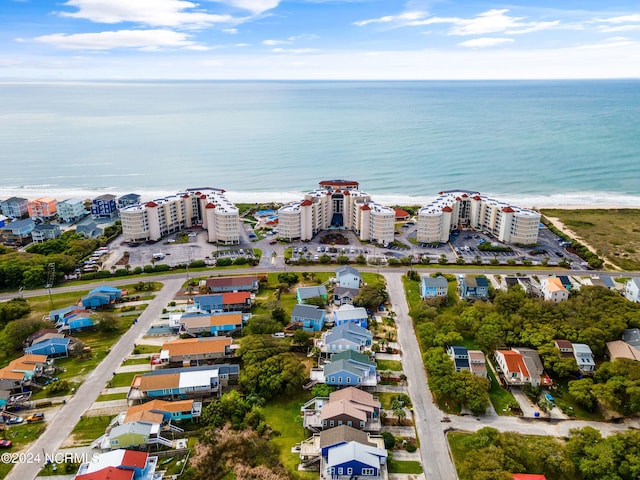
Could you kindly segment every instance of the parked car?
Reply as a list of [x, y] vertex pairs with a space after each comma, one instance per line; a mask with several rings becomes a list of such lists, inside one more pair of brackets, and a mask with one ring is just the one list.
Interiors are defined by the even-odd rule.
[[0, 439], [0, 448], [10, 448], [12, 445], [12, 441], [10, 440], [6, 440], [2, 439], [1, 441]]
[[27, 423], [32, 423], [39, 422], [44, 420], [44, 413], [42, 412], [36, 412], [36, 413], [29, 415], [26, 419]]
[[20, 424], [24, 422], [24, 419], [21, 417], [12, 417], [5, 423], [8, 425], [16, 425]]

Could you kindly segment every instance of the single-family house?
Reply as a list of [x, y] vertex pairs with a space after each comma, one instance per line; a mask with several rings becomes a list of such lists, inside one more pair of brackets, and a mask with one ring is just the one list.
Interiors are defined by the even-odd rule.
[[328, 297], [326, 287], [322, 285], [318, 286], [314, 286], [300, 287], [297, 290], [297, 302], [300, 304], [304, 304], [308, 300], [312, 298], [322, 298], [326, 304]]
[[592, 286], [595, 286], [609, 289], [610, 290], [615, 290], [616, 286], [615, 281], [609, 276], [593, 276], [586, 280], [590, 282]]
[[75, 477], [75, 480], [157, 480], [156, 470], [158, 463], [158, 456], [150, 456], [146, 452], [122, 449], [118, 449], [108, 452], [99, 454], [92, 456], [91, 460], [81, 464]]
[[139, 403], [155, 399], [172, 400], [170, 401], [205, 397], [220, 396], [224, 387], [238, 378], [239, 366], [235, 364], [222, 364], [216, 365], [195, 367], [162, 369], [143, 374], [137, 375], [133, 378], [127, 397], [130, 404]]
[[113, 305], [116, 301], [122, 297], [122, 290], [114, 287], [104, 285], [91, 290], [91, 291], [81, 298], [81, 303], [84, 308], [93, 309]]
[[28, 200], [24, 198], [18, 197], [11, 197], [1, 202], [0, 203], [0, 207], [2, 214], [9, 218], [14, 219], [19, 219], [23, 218], [29, 214], [28, 205]]
[[75, 223], [87, 214], [83, 200], [79, 198], [69, 198], [62, 201], [57, 204], [57, 210], [58, 220], [63, 223]]
[[336, 275], [336, 280], [337, 286], [345, 288], [359, 289], [362, 284], [362, 278], [360, 272], [356, 269], [347, 265], [337, 268]]
[[482, 377], [487, 378], [487, 372], [486, 361], [485, 356], [483, 351], [477, 350], [468, 350], [470, 370], [474, 375]]
[[573, 353], [577, 364], [579, 369], [582, 374], [589, 374], [594, 372], [595, 368], [595, 363], [592, 352], [589, 346], [585, 344], [577, 343], [572, 344], [573, 348]]
[[103, 194], [93, 199], [90, 208], [91, 215], [93, 219], [109, 219], [118, 216], [118, 209], [116, 201], [116, 196], [111, 194]]
[[28, 209], [29, 217], [34, 220], [49, 221], [53, 220], [56, 216], [57, 208], [57, 199], [50, 197], [41, 197], [39, 198], [28, 202]]
[[447, 349], [447, 353], [454, 363], [455, 371], [458, 372], [465, 371], [470, 371], [469, 355], [466, 347], [462, 346], [449, 346]]
[[520, 386], [529, 384], [534, 387], [538, 387], [542, 385], [549, 385], [552, 381], [544, 374], [542, 361], [536, 351], [532, 349], [521, 347], [515, 347], [510, 350], [497, 350], [494, 355], [494, 358], [506, 384], [513, 386]]
[[43, 355], [49, 358], [67, 357], [68, 355], [70, 343], [70, 338], [64, 336], [59, 334], [54, 334], [60, 336], [38, 339], [39, 341], [33, 343], [23, 351], [27, 354]]
[[46, 241], [55, 239], [61, 236], [61, 230], [59, 225], [55, 224], [38, 224], [40, 225], [35, 225], [31, 233], [32, 238], [33, 242], [37, 243], [41, 243]]
[[548, 301], [559, 302], [569, 299], [569, 292], [561, 282], [560, 278], [556, 277], [548, 277], [542, 281], [542, 291], [544, 299]]
[[347, 323], [354, 323], [366, 329], [368, 325], [368, 314], [365, 308], [361, 307], [354, 307], [353, 305], [345, 304], [334, 310], [333, 314], [334, 320], [334, 325], [338, 326]]
[[27, 387], [39, 377], [44, 374], [47, 363], [47, 355], [27, 354], [13, 360], [6, 366], [0, 369], [0, 390], [12, 391], [17, 390], [22, 390], [23, 387]]
[[216, 312], [242, 311], [245, 312], [250, 310], [252, 304], [251, 293], [248, 291], [242, 291], [238, 292], [226, 292], [217, 294], [201, 295], [194, 296], [192, 310], [211, 313]]
[[573, 345], [571, 341], [559, 339], [554, 341], [554, 343], [560, 354], [561, 358], [569, 358], [573, 357]]
[[205, 314], [187, 313], [183, 314], [179, 321], [180, 331], [188, 334], [192, 336], [205, 335], [212, 335], [216, 336], [225, 335], [230, 335], [237, 331], [242, 329], [243, 321], [242, 312], [220, 312], [218, 313]]
[[574, 286], [569, 277], [570, 276], [562, 275], [557, 276], [557, 277], [562, 285], [563, 286], [569, 291], [574, 287]]
[[129, 193], [121, 196], [117, 200], [117, 208], [122, 209], [128, 206], [140, 204], [141, 202], [141, 195], [133, 193]]
[[460, 298], [468, 300], [474, 300], [478, 299], [485, 300], [488, 298], [489, 286], [488, 280], [483, 276], [461, 275], [459, 284]]
[[305, 331], [321, 331], [324, 325], [326, 312], [324, 309], [314, 305], [300, 304], [296, 304], [293, 309], [291, 317], [291, 322], [299, 322]]
[[640, 277], [632, 277], [626, 282], [625, 287], [625, 296], [628, 300], [636, 303], [640, 303]]
[[421, 281], [421, 295], [422, 299], [437, 298], [442, 297], [446, 298], [448, 294], [448, 282], [446, 278], [442, 276], [434, 277], [426, 276], [422, 276]]
[[180, 339], [164, 343], [160, 355], [160, 360], [162, 365], [169, 366], [183, 366], [183, 367], [204, 365], [213, 363], [231, 356], [231, 351], [232, 339], [228, 337], [204, 337], [200, 338], [192, 338]]
[[333, 302], [335, 305], [352, 304], [355, 298], [359, 293], [360, 289], [352, 288], [341, 287], [335, 286], [333, 292]]
[[323, 370], [325, 382], [329, 385], [344, 387], [345, 386], [373, 386], [377, 385], [376, 363], [369, 356], [353, 350], [346, 350], [341, 352], [332, 354], [330, 362], [326, 362], [323, 366]]
[[76, 227], [76, 233], [80, 234], [89, 239], [98, 237], [104, 235], [104, 229], [107, 225], [100, 225], [91, 220], [87, 221], [83, 220]]
[[607, 342], [606, 345], [607, 350], [610, 360], [613, 361], [617, 359], [624, 358], [636, 361], [640, 361], [640, 350], [629, 344], [621, 340], [617, 340], [615, 341]]
[[330, 448], [353, 441], [366, 445], [377, 447], [383, 449], [384, 447], [384, 441], [381, 436], [372, 434], [343, 424], [342, 426], [326, 429], [316, 433], [300, 443], [300, 458], [304, 463], [304, 465], [308, 467], [314, 463], [318, 463], [321, 456], [325, 456]]
[[245, 291], [252, 292], [257, 292], [259, 287], [259, 280], [257, 276], [228, 276], [226, 277], [217, 277], [209, 278], [203, 281], [204, 285], [210, 293], [235, 292]]
[[387, 450], [359, 443], [354, 441], [350, 441], [327, 449], [326, 460], [321, 461], [321, 471], [324, 478], [352, 478], [360, 476], [370, 478], [384, 478], [386, 470]]
[[330, 330], [323, 333], [318, 345], [323, 353], [334, 353], [346, 350], [355, 350], [360, 352], [371, 347], [372, 343], [373, 335], [370, 331], [354, 323], [346, 323], [335, 327]]
[[31, 241], [31, 234], [35, 226], [35, 222], [30, 218], [25, 218], [27, 219], [16, 220], [9, 223], [0, 229], [0, 235], [2, 242], [8, 245], [12, 245], [21, 246]]
[[301, 409], [304, 428], [314, 431], [318, 431], [344, 425], [358, 429], [373, 432], [381, 431], [381, 403], [371, 394], [355, 387], [348, 387], [332, 392], [329, 397], [317, 397], [305, 403]]

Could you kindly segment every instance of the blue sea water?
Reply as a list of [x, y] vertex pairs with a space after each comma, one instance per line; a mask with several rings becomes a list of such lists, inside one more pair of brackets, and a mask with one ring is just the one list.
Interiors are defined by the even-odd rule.
[[233, 201], [290, 200], [316, 187], [319, 180], [339, 178], [359, 181], [361, 188], [383, 203], [421, 202], [449, 189], [469, 189], [524, 205], [584, 204], [640, 206], [640, 80], [599, 81], [247, 82], [0, 83], [0, 198], [15, 194], [29, 198], [44, 194], [62, 197], [136, 192], [149, 199], [191, 187], [211, 186], [226, 189]]

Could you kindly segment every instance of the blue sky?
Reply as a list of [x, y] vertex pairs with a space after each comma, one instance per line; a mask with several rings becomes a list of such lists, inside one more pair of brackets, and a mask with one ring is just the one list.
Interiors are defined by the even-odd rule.
[[508, 3], [476, 0], [216, 0], [1, 0], [0, 15], [0, 79], [6, 79], [398, 79], [640, 78], [640, 2], [617, 0], [602, 1], [582, 0], [530, 0]]

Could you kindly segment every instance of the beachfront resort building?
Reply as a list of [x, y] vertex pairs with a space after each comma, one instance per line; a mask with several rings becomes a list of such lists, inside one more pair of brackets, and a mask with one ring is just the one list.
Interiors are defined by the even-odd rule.
[[444, 243], [448, 242], [451, 231], [458, 229], [472, 229], [489, 233], [502, 242], [529, 245], [537, 243], [539, 225], [541, 216], [538, 212], [518, 207], [493, 199], [472, 191], [442, 191], [437, 198], [420, 209], [418, 215], [417, 242], [422, 243]]
[[334, 228], [344, 228], [354, 231], [360, 240], [382, 243], [391, 243], [394, 239], [394, 231], [395, 213], [393, 209], [383, 206], [372, 201], [369, 195], [359, 190], [358, 182], [343, 180], [320, 181], [319, 188], [306, 194], [302, 201], [294, 202], [284, 206], [278, 210], [278, 237], [287, 240], [311, 240], [319, 231]]
[[240, 239], [240, 221], [238, 208], [224, 196], [224, 190], [207, 187], [199, 189], [188, 189], [184, 192], [140, 204], [128, 206], [120, 210], [124, 241], [132, 242], [156, 241], [167, 235], [200, 225], [207, 233], [209, 242], [229, 245], [238, 244]]

